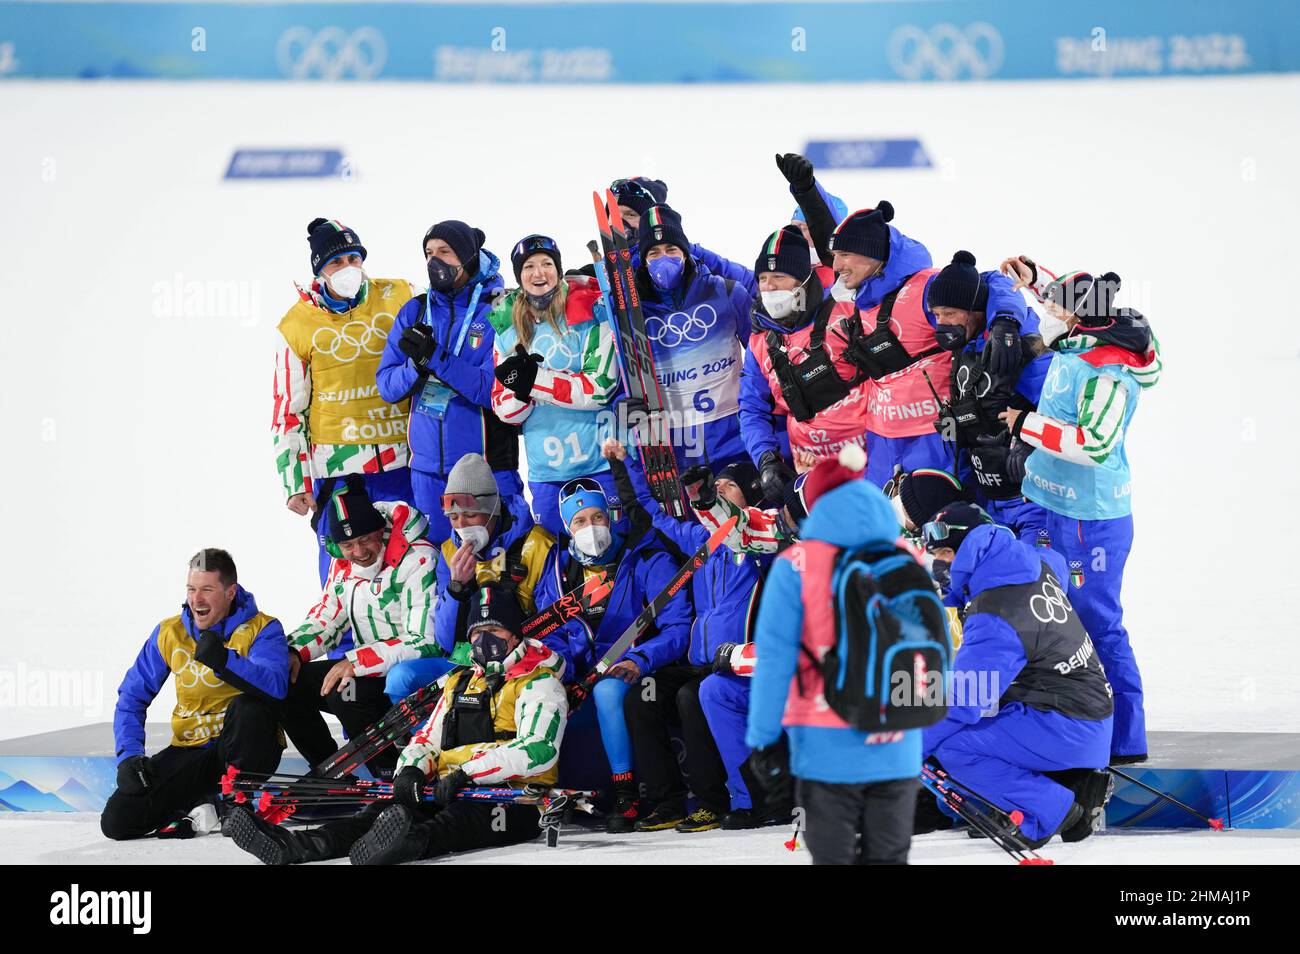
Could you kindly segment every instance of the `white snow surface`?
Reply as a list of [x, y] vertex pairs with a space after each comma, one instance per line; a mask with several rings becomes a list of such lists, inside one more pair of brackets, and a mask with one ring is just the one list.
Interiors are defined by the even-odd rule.
[[[1300, 687], [1294, 650], [1300, 581], [1288, 565], [1300, 498], [1300, 438], [1295, 419], [1300, 327], [1293, 315], [1291, 240], [1300, 201], [1293, 156], [1300, 154], [1300, 76], [1242, 78], [932, 85], [526, 88], [415, 85], [96, 82], [5, 83], [0, 88], [0, 290], [6, 339], [0, 353], [6, 479], [0, 498], [0, 691], [0, 738], [109, 720], [118, 682], [154, 625], [181, 605], [186, 558], [202, 545], [228, 547], [260, 605], [292, 627], [318, 595], [314, 542], [304, 521], [285, 510], [270, 450], [271, 368], [275, 326], [309, 272], [305, 225], [316, 215], [339, 218], [361, 233], [371, 274], [423, 280], [418, 241], [433, 220], [458, 217], [482, 228], [499, 256], [524, 234], [544, 230], [560, 240], [568, 265], [582, 264], [593, 229], [590, 191], [621, 175], [663, 177], [692, 239], [744, 263], [794, 207], [771, 158], [813, 138], [920, 136], [935, 163], [933, 170], [827, 172], [823, 182], [854, 208], [892, 200], [900, 228], [928, 244], [938, 265], [966, 247], [986, 269], [1019, 252], [1059, 269], [1116, 270], [1125, 279], [1122, 301], [1147, 312], [1163, 344], [1166, 377], [1143, 398], [1130, 438], [1137, 539], [1125, 580], [1126, 619], [1145, 678], [1151, 729], [1300, 731]], [[105, 844], [89, 817], [0, 821], [14, 856], [114, 861], [129, 858], [240, 860], [234, 847], [215, 838], [187, 846]], [[525, 848], [499, 853], [504, 859], [563, 860], [678, 859], [706, 844], [711, 859], [799, 861], [765, 833], [619, 839], [582, 835], [555, 853]], [[1064, 852], [1085, 860], [1140, 859], [1153, 849], [1177, 857], [1265, 858], [1294, 848], [1294, 841], [1236, 833], [1104, 837]], [[234, 147], [343, 146], [356, 165], [351, 179], [226, 183], [221, 179]], [[239, 282], [251, 306], [235, 316], [166, 304], [167, 288]], [[918, 839], [915, 861], [998, 860], [997, 853], [938, 836]], [[56, 678], [78, 674], [79, 698], [41, 698]], [[150, 716], [165, 721], [174, 699], [165, 688]]]
[[[521, 845], [440, 857], [420, 864], [585, 864], [640, 865], [652, 864], [809, 865], [812, 858], [802, 844], [793, 852], [784, 846], [790, 830], [776, 827], [744, 832], [713, 831], [688, 835], [668, 832], [615, 835], [577, 828], [565, 828], [557, 848], [547, 848], [540, 839]], [[99, 832], [97, 813], [0, 814], [0, 857], [7, 863], [90, 865], [182, 865], [257, 864], [257, 860], [217, 833], [185, 841], [145, 839], [126, 842], [108, 841]], [[1103, 831], [1080, 843], [1067, 845], [1055, 840], [1038, 853], [1056, 864], [1120, 865], [1139, 864], [1293, 864], [1300, 849], [1300, 831], [1140, 831]], [[969, 839], [965, 834], [944, 832], [913, 837], [909, 861], [913, 864], [1014, 864], [1008, 855], [986, 841]], [[346, 857], [328, 864], [348, 864]]]

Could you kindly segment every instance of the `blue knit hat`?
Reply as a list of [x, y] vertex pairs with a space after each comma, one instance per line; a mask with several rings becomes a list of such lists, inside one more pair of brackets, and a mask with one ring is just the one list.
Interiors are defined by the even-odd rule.
[[571, 480], [562, 487], [559, 494], [559, 505], [562, 522], [567, 531], [573, 519], [581, 510], [591, 507], [596, 507], [609, 516], [609, 503], [603, 488], [594, 479], [585, 477]]
[[364, 262], [367, 252], [356, 233], [336, 220], [329, 220], [319, 217], [309, 222], [308, 229], [312, 275], [319, 275], [322, 267], [332, 259], [343, 254], [358, 254]]
[[610, 187], [619, 205], [632, 209], [638, 215], [643, 215], [650, 207], [667, 202], [667, 185], [660, 180], [655, 180], [642, 176], [614, 180]]
[[[828, 206], [835, 222], [841, 222], [848, 214], [847, 204], [837, 196], [823, 190], [822, 195]], [[806, 222], [806, 217], [800, 207], [796, 206], [795, 210], [790, 221]]]
[[683, 230], [680, 215], [668, 205], [655, 205], [647, 210], [641, 217], [638, 228], [638, 247], [644, 252], [659, 244], [667, 244], [676, 246], [686, 253], [690, 252], [690, 243]]

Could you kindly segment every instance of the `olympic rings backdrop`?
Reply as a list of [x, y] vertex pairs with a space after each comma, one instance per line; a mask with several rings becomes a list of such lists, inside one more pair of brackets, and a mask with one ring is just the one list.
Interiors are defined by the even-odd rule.
[[885, 0], [869, 3], [702, 3], [604, 2], [501, 4], [316, 3], [30, 2], [0, 1], [0, 77], [300, 80], [386, 80], [458, 82], [678, 83], [900, 81], [910, 82], [1229, 74], [1300, 71], [1300, 4], [1292, 0], [1238, 0], [1232, 4], [1179, 0], [1093, 0], [1071, 4], [1024, 0]]

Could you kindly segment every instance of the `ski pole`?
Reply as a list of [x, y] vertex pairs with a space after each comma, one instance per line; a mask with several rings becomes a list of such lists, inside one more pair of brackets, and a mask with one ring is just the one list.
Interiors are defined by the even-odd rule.
[[1213, 830], [1220, 831], [1225, 830], [1225, 824], [1222, 818], [1210, 817], [1200, 812], [1169, 794], [1149, 785], [1126, 773], [1113, 767], [1108, 767], [1108, 771], [1115, 775], [1156, 795], [1203, 821]]

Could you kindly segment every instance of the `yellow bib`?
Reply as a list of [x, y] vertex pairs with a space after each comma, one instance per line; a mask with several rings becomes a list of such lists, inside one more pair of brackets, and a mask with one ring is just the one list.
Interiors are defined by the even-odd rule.
[[398, 311], [412, 297], [408, 281], [370, 277], [365, 298], [356, 308], [338, 315], [301, 300], [289, 310], [279, 324], [279, 330], [291, 348], [309, 366], [312, 388], [308, 417], [309, 436], [313, 444], [348, 445], [405, 443], [409, 401], [389, 405], [379, 395], [376, 377], [382, 352]]
[[[195, 640], [186, 632], [181, 615], [163, 620], [160, 625], [157, 639], [159, 652], [174, 676], [177, 700], [172, 717], [173, 745], [180, 747], [202, 746], [220, 735], [224, 722], [225, 711], [231, 700], [240, 694], [240, 690], [225, 683], [210, 668], [194, 660]], [[237, 628], [226, 643], [227, 647], [246, 658], [256, 637], [274, 618], [259, 612]]]

